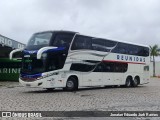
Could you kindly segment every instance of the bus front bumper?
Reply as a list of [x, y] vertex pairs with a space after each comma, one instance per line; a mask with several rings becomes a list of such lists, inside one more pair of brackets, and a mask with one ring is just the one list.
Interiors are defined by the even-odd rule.
[[32, 81], [25, 81], [21, 79], [19, 79], [19, 81], [23, 86], [27, 87], [31, 87], [46, 88], [54, 88], [61, 87], [65, 87], [64, 82], [61, 80], [48, 79], [44, 79]]

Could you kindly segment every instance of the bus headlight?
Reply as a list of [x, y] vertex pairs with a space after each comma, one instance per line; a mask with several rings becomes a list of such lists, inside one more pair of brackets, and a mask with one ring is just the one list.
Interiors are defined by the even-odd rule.
[[43, 79], [42, 75], [41, 77], [38, 77], [37, 80]]

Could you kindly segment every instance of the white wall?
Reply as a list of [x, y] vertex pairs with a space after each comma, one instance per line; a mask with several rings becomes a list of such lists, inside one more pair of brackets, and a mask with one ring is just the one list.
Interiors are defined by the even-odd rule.
[[[158, 62], [156, 62], [155, 66], [155, 70], [156, 76], [160, 76], [160, 61]], [[153, 62], [151, 62], [150, 65], [150, 75], [153, 76]]]

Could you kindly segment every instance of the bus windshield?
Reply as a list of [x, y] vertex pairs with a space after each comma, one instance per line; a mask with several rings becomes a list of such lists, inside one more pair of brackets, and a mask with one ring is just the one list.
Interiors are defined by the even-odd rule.
[[25, 73], [30, 74], [34, 74], [44, 72], [45, 70], [44, 64], [42, 60], [38, 60], [35, 58], [31, 58], [33, 59], [26, 57], [24, 57], [22, 63], [22, 67], [21, 72], [27, 74]]
[[64, 56], [65, 53], [61, 51], [62, 52], [54, 53], [48, 53], [46, 58], [41, 59], [37, 59], [33, 54], [31, 57], [26, 57], [27, 55], [23, 57], [22, 64], [22, 66], [21, 73], [30, 74], [34, 74], [46, 72], [55, 70], [63, 68], [64, 63], [66, 58], [66, 56]]
[[44, 47], [48, 46], [52, 46], [60, 48], [62, 48], [63, 49], [58, 49], [54, 51], [54, 49], [51, 53], [51, 51], [45, 53], [46, 55], [46, 57], [42, 57], [42, 59], [37, 59], [37, 54], [36, 52], [32, 54], [29, 53], [28, 55], [28, 52], [26, 56], [24, 53], [22, 60], [22, 67], [21, 71], [22, 73], [33, 74], [41, 73], [50, 71], [57, 70], [63, 68], [68, 52], [69, 47], [72, 40], [74, 36], [74, 33], [69, 33], [59, 32], [61, 33], [53, 32], [45, 32], [41, 33], [37, 33], [32, 36], [28, 43], [27, 48], [26, 46], [26, 51], [29, 50], [38, 50]]
[[33, 35], [30, 39], [26, 47], [26, 49], [31, 50], [35, 50], [49, 45], [50, 40], [52, 36], [52, 33], [50, 32], [46, 32], [44, 33], [38, 33]]

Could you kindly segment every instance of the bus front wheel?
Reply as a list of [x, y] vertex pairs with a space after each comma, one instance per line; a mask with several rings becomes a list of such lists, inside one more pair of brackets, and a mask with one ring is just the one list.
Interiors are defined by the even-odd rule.
[[78, 82], [76, 78], [74, 77], [69, 77], [69, 79], [68, 79], [66, 84], [66, 88], [64, 88], [64, 90], [73, 91], [73, 90], [77, 90], [78, 88]]

